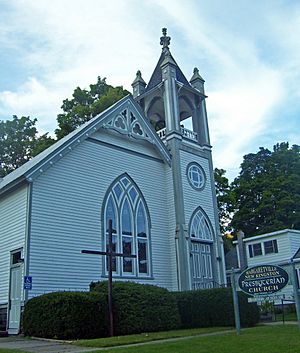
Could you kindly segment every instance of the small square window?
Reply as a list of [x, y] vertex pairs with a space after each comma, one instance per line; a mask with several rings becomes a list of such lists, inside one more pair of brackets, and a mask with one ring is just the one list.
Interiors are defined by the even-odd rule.
[[261, 243], [255, 243], [257, 244], [253, 244], [253, 252], [254, 256], [257, 256], [262, 255], [262, 248]]
[[264, 248], [265, 254], [275, 253], [279, 253], [278, 252], [277, 240], [272, 240], [264, 242]]
[[249, 255], [251, 258], [255, 256], [259, 256], [262, 255], [262, 248], [261, 243], [255, 243], [257, 244], [253, 244], [249, 245], [248, 250], [249, 248]]
[[17, 252], [12, 253], [12, 259], [11, 257], [12, 265], [14, 265], [20, 263], [22, 260], [22, 256], [20, 255], [22, 255], [21, 251], [17, 251]]

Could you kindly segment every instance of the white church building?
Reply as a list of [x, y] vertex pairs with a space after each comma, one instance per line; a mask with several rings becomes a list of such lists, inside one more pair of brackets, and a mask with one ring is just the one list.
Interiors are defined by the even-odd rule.
[[[147, 85], [138, 72], [133, 84], [133, 95], [127, 96], [2, 179], [0, 186], [0, 326], [12, 334], [19, 333], [21, 309], [26, 301], [35, 296], [54, 291], [87, 291], [92, 281], [107, 280], [106, 257], [81, 253], [83, 249], [105, 251], [107, 242], [108, 220], [113, 220], [113, 251], [137, 257], [115, 257], [113, 263], [113, 280], [128, 280], [161, 286], [173, 291], [218, 287], [226, 282], [222, 239], [220, 234], [214, 182], [211, 150], [205, 102], [204, 81], [196, 68], [189, 82], [169, 52], [170, 39], [164, 28], [161, 39], [162, 53]], [[188, 117], [192, 122], [192, 131], [182, 125]]]

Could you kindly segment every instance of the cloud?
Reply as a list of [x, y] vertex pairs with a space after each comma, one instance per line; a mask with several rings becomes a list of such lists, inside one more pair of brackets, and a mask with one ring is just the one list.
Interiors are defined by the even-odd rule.
[[[205, 1], [153, 0], [149, 2], [113, 0], [109, 1], [88, 0], [52, 0], [50, 5], [49, 0], [6, 0], [1, 9], [5, 14], [0, 24], [0, 44], [3, 50], [8, 48], [14, 50], [25, 77], [23, 84], [14, 88], [0, 90], [0, 113], [36, 116], [42, 129], [53, 131], [56, 126], [56, 117], [63, 99], [69, 97], [77, 86], [84, 88], [95, 81], [98, 75], [107, 76], [107, 82], [114, 85], [123, 84], [129, 91], [137, 69], [141, 70], [145, 81], [149, 79], [160, 54], [159, 38], [161, 27], [168, 27], [168, 34], [172, 36], [171, 51], [188, 79], [194, 66], [199, 65], [201, 74], [206, 80], [207, 101], [211, 140], [213, 145], [215, 165], [221, 168], [237, 171], [243, 155], [258, 148], [256, 144], [263, 145], [277, 139], [280, 125], [285, 125], [284, 134], [291, 140], [298, 136], [284, 124], [284, 117], [288, 111], [290, 118], [300, 111], [299, 99], [300, 59], [300, 43], [298, 36], [300, 29], [300, 6], [298, 2], [291, 2], [286, 6], [279, 2], [266, 1], [240, 2], [224, 0], [221, 7], [219, 1]], [[294, 121], [293, 126], [300, 125]]]
[[[40, 133], [51, 131], [53, 128], [53, 119], [61, 104], [60, 99], [60, 95], [50, 90], [35, 78], [31, 76], [19, 89], [13, 92], [9, 91], [0, 92], [0, 112], [4, 117], [9, 110], [14, 113], [11, 115], [24, 116], [29, 116], [32, 118], [38, 118], [38, 129]], [[11, 116], [7, 116], [6, 119], [11, 119]]]

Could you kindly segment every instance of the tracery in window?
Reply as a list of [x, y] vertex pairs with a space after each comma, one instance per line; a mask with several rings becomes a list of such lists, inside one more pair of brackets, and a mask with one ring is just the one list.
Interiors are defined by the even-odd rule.
[[190, 163], [187, 168], [187, 177], [190, 184], [194, 189], [199, 190], [200, 190], [204, 188], [206, 179], [204, 171], [200, 165], [194, 162], [192, 163]]
[[208, 221], [206, 218], [205, 214], [199, 209], [194, 215], [190, 226], [190, 235], [191, 239], [206, 240], [212, 241], [213, 239], [212, 233], [210, 229]]
[[[144, 277], [150, 275], [150, 269], [149, 232], [150, 224], [146, 204], [142, 195], [135, 183], [126, 175], [117, 179], [110, 188], [106, 200], [104, 211], [104, 218], [106, 226], [105, 233], [105, 243], [108, 244], [108, 221], [112, 218], [113, 232], [113, 251], [121, 252], [125, 255], [136, 255], [136, 258], [123, 256], [123, 257], [113, 257], [113, 271], [116, 275], [123, 276], [139, 276]], [[107, 262], [105, 267], [107, 273]]]
[[211, 288], [214, 286], [213, 273], [213, 265], [212, 261], [213, 247], [213, 234], [207, 217], [203, 211], [199, 208], [193, 215], [191, 220], [189, 229], [190, 243], [191, 264], [192, 274], [192, 289], [200, 289]]

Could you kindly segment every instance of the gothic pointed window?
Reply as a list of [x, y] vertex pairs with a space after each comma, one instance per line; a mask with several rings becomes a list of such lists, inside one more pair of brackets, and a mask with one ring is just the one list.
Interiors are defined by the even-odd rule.
[[[108, 242], [109, 244], [108, 235], [108, 223], [111, 218], [112, 222], [112, 248], [113, 252], [117, 252], [118, 251], [117, 242], [117, 228], [116, 209], [116, 205], [112, 196], [113, 195], [110, 195], [107, 202], [106, 206], [105, 215], [106, 213], [105, 221], [106, 227], [105, 231], [106, 237], [105, 235], [106, 241], [106, 251], [108, 251]], [[114, 272], [118, 272], [116, 257], [113, 257], [112, 262], [112, 269]], [[108, 264], [105, 265], [108, 266]]]
[[191, 258], [192, 280], [192, 289], [200, 289], [211, 288], [214, 286], [213, 273], [212, 256], [213, 258], [213, 233], [207, 215], [199, 208], [193, 215], [191, 220], [189, 229], [190, 243]]
[[[108, 244], [108, 221], [112, 218], [113, 230], [113, 251], [123, 253], [123, 257], [113, 257], [113, 273], [120, 276], [143, 277], [150, 276], [150, 250], [149, 233], [150, 223], [146, 203], [140, 191], [133, 181], [125, 174], [120, 177], [113, 183], [109, 189], [104, 208], [104, 217], [106, 226], [104, 243]], [[136, 255], [136, 258], [129, 257], [129, 255]], [[105, 267], [107, 272], [107, 263]]]

